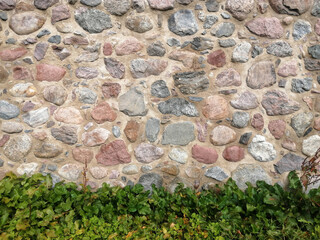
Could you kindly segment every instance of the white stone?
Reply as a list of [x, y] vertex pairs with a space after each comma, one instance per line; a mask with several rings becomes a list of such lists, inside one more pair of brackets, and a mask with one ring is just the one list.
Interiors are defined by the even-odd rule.
[[21, 175], [25, 174], [29, 176], [35, 173], [38, 166], [38, 163], [32, 162], [30, 163], [24, 163], [20, 165], [17, 169], [17, 173], [20, 175]]
[[80, 173], [82, 172], [82, 168], [77, 164], [66, 164], [60, 168], [58, 172], [59, 175], [68, 180], [72, 181], [76, 181], [79, 177]]
[[182, 149], [178, 148], [173, 148], [169, 153], [169, 155], [168, 155], [170, 159], [179, 163], [184, 164], [187, 162], [188, 155], [187, 152]]
[[302, 145], [302, 150], [303, 154], [304, 154], [310, 157], [313, 156], [320, 147], [320, 136], [318, 135], [313, 135], [308, 138], [304, 139]]
[[266, 141], [265, 137], [261, 135], [256, 135], [252, 140], [248, 147], [248, 152], [253, 156], [255, 160], [262, 162], [266, 162], [274, 160], [276, 157], [276, 151], [272, 144]]

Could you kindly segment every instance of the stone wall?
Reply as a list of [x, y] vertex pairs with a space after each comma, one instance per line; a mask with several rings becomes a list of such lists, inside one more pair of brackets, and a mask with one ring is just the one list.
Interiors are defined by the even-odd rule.
[[9, 170], [20, 174], [32, 174], [38, 172], [52, 175], [55, 182], [63, 180], [82, 183], [82, 172], [86, 161], [88, 166], [87, 176], [92, 187], [98, 187], [104, 182], [119, 186], [131, 185], [138, 182], [149, 188], [151, 183], [165, 186], [172, 190], [179, 181], [195, 189], [225, 182], [231, 176], [242, 189], [247, 181], [265, 180], [270, 183], [284, 183], [289, 170], [299, 169], [304, 158], [313, 155], [320, 146], [320, 116], [319, 77], [320, 65], [320, 1], [302, 0], [283, 1], [277, 0], [120, 0], [21, 0], [0, 0], [0, 60], [0, 114], [1, 122], [0, 145], [0, 178]]

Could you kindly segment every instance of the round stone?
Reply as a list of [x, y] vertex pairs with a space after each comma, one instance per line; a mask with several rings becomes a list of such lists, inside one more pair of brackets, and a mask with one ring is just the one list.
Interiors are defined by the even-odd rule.
[[193, 146], [191, 152], [192, 150], [192, 157], [198, 161], [199, 162], [207, 164], [212, 164], [216, 162], [218, 158], [218, 154], [217, 154], [216, 150], [208, 147], [204, 147], [196, 144], [196, 145]]
[[260, 135], [256, 135], [248, 146], [248, 152], [252, 155], [255, 160], [262, 162], [266, 162], [274, 160], [276, 157], [276, 151], [274, 147], [271, 143], [267, 142], [264, 136]]
[[140, 162], [145, 163], [149, 163], [161, 158], [164, 154], [164, 153], [163, 149], [160, 148], [148, 143], [141, 143], [141, 144], [137, 146], [134, 150], [134, 152], [136, 159]]
[[213, 120], [223, 119], [229, 115], [229, 112], [228, 101], [226, 101], [223, 97], [216, 95], [214, 96], [210, 96], [205, 100], [205, 104], [203, 108], [202, 107], [202, 112], [205, 117], [210, 119]]
[[170, 159], [179, 163], [184, 164], [187, 162], [188, 157], [188, 153], [182, 149], [180, 148], [173, 148], [169, 153], [169, 155], [168, 155]]
[[170, 31], [180, 36], [184, 36], [191, 35], [195, 34], [198, 30], [198, 25], [196, 20], [192, 11], [188, 9], [183, 9], [176, 12], [169, 17], [168, 22], [168, 27]]
[[89, 132], [84, 132], [82, 135], [82, 140], [84, 145], [87, 146], [91, 147], [100, 145], [104, 143], [109, 137], [111, 133], [107, 129], [101, 128], [97, 128]]
[[213, 129], [210, 135], [210, 140], [213, 145], [221, 146], [232, 142], [236, 140], [236, 132], [232, 129], [226, 126], [220, 125], [222, 126], [218, 126]]
[[3, 152], [6, 157], [12, 161], [17, 162], [22, 161], [28, 154], [31, 149], [32, 145], [32, 141], [28, 135], [24, 134], [23, 135], [19, 135], [14, 137], [11, 137], [4, 147]]
[[76, 148], [75, 147], [72, 151], [72, 155], [75, 160], [82, 163], [90, 163], [93, 158], [94, 154], [92, 150], [86, 148], [80, 147]]
[[38, 13], [34, 11], [27, 11], [25, 12], [17, 13], [11, 16], [10, 20], [9, 21], [9, 26], [16, 34], [21, 35], [27, 35], [32, 33], [40, 29], [44, 24], [46, 20], [46, 18]]
[[244, 157], [245, 152], [244, 149], [238, 146], [228, 146], [230, 147], [226, 147], [223, 152], [222, 155], [226, 160], [232, 162], [236, 162], [240, 161], [245, 158]]

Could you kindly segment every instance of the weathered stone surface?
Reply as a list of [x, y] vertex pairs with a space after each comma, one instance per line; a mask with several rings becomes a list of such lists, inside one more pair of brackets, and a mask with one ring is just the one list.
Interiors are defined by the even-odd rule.
[[157, 10], [163, 10], [161, 11], [173, 9], [174, 7], [175, 0], [148, 0], [148, 2], [151, 8]]
[[15, 97], [31, 97], [37, 94], [37, 90], [33, 84], [31, 83], [18, 83], [14, 85], [9, 91], [10, 94]]
[[180, 98], [171, 98], [166, 101], [159, 103], [158, 107], [159, 111], [163, 114], [174, 114], [175, 116], [179, 116], [183, 115], [191, 117], [194, 117], [199, 116], [198, 110], [197, 109], [193, 103], [189, 102], [184, 99]]
[[196, 121], [196, 126], [198, 134], [198, 136], [197, 136], [199, 141], [201, 142], [205, 142], [206, 141], [207, 133], [208, 126], [207, 121], [206, 121], [202, 119]]
[[185, 171], [186, 174], [189, 178], [198, 179], [201, 177], [202, 173], [202, 171], [200, 167], [188, 167]]
[[304, 58], [304, 60], [305, 68], [310, 71], [315, 71], [320, 70], [320, 60], [316, 59], [308, 58]]
[[276, 75], [274, 66], [272, 62], [270, 61], [262, 61], [256, 63], [252, 65], [248, 72], [247, 78], [246, 80], [248, 87], [249, 87], [253, 89], [262, 89], [262, 88], [271, 86], [276, 83]]
[[16, 34], [21, 35], [27, 35], [32, 33], [40, 29], [44, 24], [46, 20], [46, 18], [38, 13], [34, 11], [29, 11], [25, 12], [17, 13], [13, 15], [12, 15], [9, 21], [9, 26]]
[[314, 45], [309, 47], [308, 48], [308, 52], [312, 57], [316, 59], [320, 59], [320, 45]]
[[136, 158], [139, 162], [145, 163], [149, 163], [161, 158], [164, 154], [164, 153], [163, 149], [160, 148], [148, 143], [141, 143], [134, 149], [134, 153]]
[[65, 20], [70, 18], [71, 16], [68, 6], [66, 5], [60, 4], [62, 5], [57, 6], [52, 9], [51, 23], [54, 24], [59, 21]]
[[57, 84], [58, 85], [51, 85], [44, 88], [43, 95], [45, 100], [49, 102], [53, 103], [59, 106], [63, 104], [66, 101], [67, 95], [66, 89], [61, 86]]
[[27, 53], [27, 49], [26, 49], [23, 47], [18, 47], [16, 48], [6, 49], [0, 50], [0, 59], [3, 61], [13, 61], [21, 57]]
[[251, 44], [247, 42], [241, 42], [243, 43], [239, 43], [234, 49], [232, 53], [232, 59], [230, 59], [234, 62], [246, 63], [249, 59], [249, 55], [251, 48]]
[[238, 96], [238, 97], [230, 102], [231, 106], [237, 109], [246, 110], [257, 108], [259, 104], [258, 100], [255, 94], [251, 92], [247, 91], [246, 91], [242, 93]]
[[199, 162], [207, 164], [212, 164], [216, 162], [218, 158], [218, 155], [215, 149], [198, 145], [199, 144], [195, 144], [192, 148], [191, 153], [192, 151], [192, 157], [198, 161]]
[[78, 92], [79, 96], [79, 101], [83, 103], [90, 104], [94, 104], [96, 102], [97, 98], [97, 94], [90, 89], [88, 88], [79, 88]]
[[214, 96], [210, 96], [206, 99], [205, 104], [202, 109], [202, 112], [205, 117], [208, 118], [212, 120], [222, 119], [228, 116], [229, 114], [229, 108], [228, 103], [223, 97], [216, 95]]
[[220, 146], [225, 145], [232, 142], [236, 140], [236, 132], [232, 129], [226, 126], [222, 125], [215, 127], [212, 131], [210, 135], [210, 142], [214, 145]]
[[289, 0], [291, 1], [285, 0], [286, 1], [278, 0], [269, 0], [269, 2], [274, 11], [281, 14], [286, 14], [293, 15], [297, 16], [302, 14], [306, 12], [310, 7], [312, 3], [312, 1], [310, 0]]
[[209, 80], [204, 71], [199, 71], [201, 72], [189, 72], [177, 73], [173, 75], [174, 83], [177, 88], [184, 94], [196, 94], [203, 91], [207, 90], [209, 86]]
[[130, 8], [131, 6], [131, 1], [129, 0], [109, 0], [104, 2], [104, 5], [108, 12], [113, 15], [120, 16], [124, 15]]
[[225, 48], [227, 48], [232, 47], [236, 45], [236, 41], [233, 39], [219, 39], [219, 46]]
[[90, 163], [94, 156], [94, 154], [92, 150], [86, 148], [80, 147], [76, 148], [75, 147], [72, 151], [72, 155], [75, 160], [82, 163]]
[[302, 153], [310, 157], [315, 155], [316, 151], [320, 148], [320, 136], [318, 135], [313, 135], [303, 140], [302, 145]]
[[229, 68], [219, 73], [216, 78], [215, 84], [219, 87], [238, 86], [239, 86], [242, 84], [240, 75], [235, 69], [231, 68]]
[[100, 149], [99, 153], [95, 156], [97, 160], [97, 162], [107, 166], [122, 164], [131, 162], [131, 157], [127, 150], [126, 143], [122, 140], [115, 140], [108, 144], [103, 144]]
[[[279, 76], [285, 77], [292, 76], [296, 76], [297, 74], [297, 62], [293, 60], [291, 61], [285, 62], [284, 64], [280, 65], [279, 69], [278, 67], [278, 72], [277, 72]], [[319, 56], [320, 58], [320, 55]]]
[[3, 10], [11, 10], [15, 8], [16, 6], [16, 0], [1, 0], [0, 3], [0, 9]]
[[217, 166], [215, 167], [210, 168], [206, 171], [205, 176], [211, 178], [212, 178], [218, 181], [223, 181], [229, 177], [229, 176], [221, 167]]
[[15, 105], [11, 104], [8, 102], [4, 100], [0, 100], [0, 118], [7, 120], [17, 117], [20, 113], [20, 112], [19, 108]]
[[307, 35], [312, 32], [311, 24], [307, 21], [300, 19], [298, 19], [294, 24], [292, 35], [295, 41], [299, 40], [303, 38]]
[[101, 124], [107, 121], [112, 122], [117, 118], [117, 114], [107, 102], [101, 102], [96, 106], [95, 106], [91, 112], [91, 117], [97, 122], [95, 123]]
[[[32, 73], [31, 72], [28, 68], [19, 66], [17, 66], [13, 68], [13, 74], [12, 74], [14, 79], [17, 80], [29, 80], [33, 79]], [[5, 81], [4, 79], [3, 81]]]
[[264, 181], [269, 184], [273, 183], [271, 178], [267, 173], [260, 165], [252, 164], [242, 164], [237, 167], [237, 169], [233, 171], [231, 176], [234, 181], [235, 181], [237, 185], [241, 190], [245, 190], [247, 187], [246, 182], [248, 182], [255, 186], [257, 181]]
[[93, 178], [97, 179], [101, 179], [105, 178], [108, 174], [108, 172], [107, 168], [101, 167], [90, 167], [89, 170], [90, 174], [94, 177]]
[[231, 125], [238, 128], [243, 128], [247, 126], [250, 119], [250, 114], [246, 112], [235, 111], [232, 116], [232, 120]]
[[37, 71], [36, 76], [36, 80], [41, 81], [47, 81], [52, 82], [52, 81], [56, 82], [61, 80], [64, 76], [66, 72], [66, 70], [62, 67], [57, 66], [53, 65], [45, 64], [38, 64], [36, 67]]
[[278, 41], [273, 43], [272, 43], [265, 49], [267, 49], [267, 53], [278, 57], [285, 57], [292, 56], [293, 54], [293, 50], [291, 46], [288, 42], [282, 41]]
[[88, 6], [93, 7], [95, 7], [101, 4], [102, 0], [80, 0], [80, 4], [81, 3]]
[[128, 121], [124, 130], [124, 132], [127, 138], [130, 142], [136, 142], [137, 138], [138, 138], [140, 126], [139, 123], [133, 120], [129, 120], [131, 121]]
[[22, 135], [18, 135], [10, 138], [5, 145], [3, 150], [3, 154], [9, 159], [12, 161], [17, 162], [23, 161], [23, 160], [28, 154], [31, 149], [32, 145], [32, 141], [30, 137], [28, 135], [24, 134]]
[[286, 139], [282, 142], [281, 146], [286, 149], [290, 151], [296, 151], [296, 146], [295, 142], [292, 141], [288, 139]]
[[234, 33], [235, 29], [235, 25], [232, 23], [228, 22], [225, 22], [221, 23], [214, 28], [213, 29], [210, 33], [214, 36], [219, 38], [224, 37], [229, 37]]
[[49, 116], [49, 111], [47, 107], [43, 107], [36, 110], [30, 111], [22, 116], [23, 121], [32, 127], [36, 127], [41, 125], [45, 123], [49, 120], [50, 114]]
[[115, 48], [115, 51], [118, 56], [129, 55], [133, 53], [139, 52], [143, 47], [144, 46], [139, 40], [134, 37], [128, 37], [117, 44]]
[[318, 18], [314, 27], [314, 30], [317, 35], [320, 35], [320, 19]]
[[251, 126], [257, 130], [260, 131], [264, 128], [264, 120], [263, 116], [259, 113], [255, 113], [257, 114], [254, 114], [251, 122]]
[[102, 92], [104, 97], [107, 98], [116, 97], [114, 98], [118, 97], [119, 94], [121, 90], [121, 85], [118, 83], [104, 83], [102, 86]]
[[169, 53], [168, 58], [174, 60], [182, 62], [185, 67], [191, 69], [196, 67], [194, 67], [197, 63], [199, 58], [198, 57], [196, 54], [189, 51], [175, 50], [174, 50]]
[[54, 113], [54, 117], [57, 121], [69, 124], [81, 124], [83, 121], [83, 119], [80, 112], [77, 108], [73, 107], [59, 107]]
[[194, 127], [193, 123], [191, 122], [179, 122], [177, 123], [169, 124], [165, 129], [163, 133], [162, 142], [160, 142], [164, 145], [166, 145], [170, 144], [183, 146], [195, 140]]
[[272, 39], [277, 39], [282, 37], [284, 33], [284, 30], [279, 19], [275, 17], [264, 17], [262, 18], [256, 18], [246, 23], [246, 27], [252, 32], [257, 35], [262, 37], [266, 37]]
[[156, 188], [158, 188], [162, 187], [163, 181], [162, 177], [159, 174], [155, 173], [146, 173], [141, 176], [138, 181], [138, 184], [141, 184], [144, 188], [145, 191], [150, 191], [151, 194], [152, 192], [152, 185], [155, 185]]
[[110, 75], [115, 78], [122, 79], [124, 77], [125, 73], [125, 67], [122, 63], [117, 60], [113, 58], [104, 58], [104, 60], [105, 66]]
[[17, 169], [17, 173], [20, 175], [22, 175], [27, 174], [25, 175], [30, 176], [35, 173], [36, 173], [36, 171], [38, 167], [39, 164], [35, 162], [30, 162], [32, 163], [24, 163], [20, 165]]
[[139, 171], [138, 166], [133, 164], [132, 165], [128, 165], [122, 168], [122, 173], [128, 175], [133, 175], [138, 173]]
[[157, 97], [161, 98], [165, 98], [170, 96], [170, 92], [167, 86], [165, 81], [163, 80], [158, 80], [154, 82], [153, 82], [151, 86], [151, 95]]
[[227, 0], [225, 6], [226, 10], [230, 12], [234, 18], [235, 18], [240, 21], [241, 21], [247, 18], [247, 16], [253, 9], [255, 4], [254, 0]]
[[274, 166], [276, 171], [280, 174], [285, 173], [283, 172], [288, 172], [296, 170], [301, 170], [301, 166], [303, 161], [304, 161], [304, 158], [295, 154], [291, 153], [287, 153], [282, 157], [280, 161], [277, 162]]
[[147, 52], [149, 56], [161, 56], [161, 57], [165, 55], [166, 51], [166, 49], [165, 49], [163, 44], [159, 41], [157, 41], [151, 44], [147, 47]]
[[[75, 14], [75, 19], [78, 24], [86, 31], [90, 33], [101, 33], [103, 30], [111, 28], [113, 26], [109, 15], [99, 10], [92, 8], [90, 8], [85, 11]], [[110, 0], [109, 0], [105, 2], [110, 2]]]
[[129, 91], [119, 97], [119, 110], [129, 116], [143, 116], [147, 114], [148, 110], [145, 105], [143, 93], [137, 88], [131, 88]]
[[276, 151], [274, 147], [271, 143], [267, 142], [264, 136], [260, 135], [256, 135], [248, 146], [248, 152], [252, 155], [255, 160], [262, 162], [266, 162], [274, 160], [276, 157]]
[[188, 9], [183, 9], [176, 12], [169, 17], [168, 22], [168, 27], [170, 31], [180, 36], [184, 36], [191, 35], [195, 34], [198, 30], [198, 25], [192, 11]]
[[153, 75], [157, 76], [161, 74], [167, 67], [168, 63], [166, 60], [158, 59], [147, 59], [147, 60], [140, 58], [136, 59], [135, 59], [130, 62], [130, 69], [131, 73], [134, 78], [144, 78]]
[[6, 122], [2, 122], [1, 129], [3, 132], [10, 133], [17, 133], [22, 132], [23, 128], [23, 125], [21, 123], [17, 122], [9, 121], [4, 121]]
[[45, 1], [41, 0], [34, 0], [34, 6], [39, 9], [41, 10], [45, 10], [52, 6], [58, 2], [58, 0], [47, 0]]
[[149, 142], [155, 142], [157, 139], [158, 135], [160, 131], [160, 120], [156, 118], [149, 118], [146, 123], [145, 130], [145, 134]]
[[129, 16], [126, 18], [125, 25], [128, 29], [134, 32], [140, 33], [144, 33], [151, 30], [153, 27], [153, 25], [149, 17], [144, 15], [132, 15], [134, 16]]
[[57, 128], [51, 128], [51, 135], [56, 139], [64, 143], [71, 145], [75, 144], [78, 141], [77, 136], [77, 132], [78, 128], [74, 126], [70, 126], [66, 125], [68, 126], [64, 126]]
[[244, 149], [238, 146], [230, 146], [225, 148], [222, 154], [223, 158], [227, 160], [228, 161], [232, 162], [236, 162], [240, 161], [245, 158], [244, 157], [245, 152]]
[[282, 120], [273, 120], [269, 122], [268, 127], [268, 128], [270, 132], [275, 138], [275, 139], [279, 139], [284, 135], [286, 127], [286, 122]]
[[65, 164], [58, 170], [58, 174], [64, 178], [71, 181], [76, 181], [79, 177], [83, 169], [81, 165], [75, 164]]
[[53, 158], [59, 156], [63, 151], [62, 147], [61, 146], [54, 143], [48, 142], [43, 142], [37, 145], [36, 146], [34, 150], [34, 155], [39, 158]]
[[168, 155], [170, 159], [177, 162], [181, 164], [185, 164], [187, 161], [188, 157], [188, 153], [182, 149], [180, 148], [172, 148]]
[[[218, 17], [214, 15], [207, 15], [206, 17], [205, 15], [203, 27], [205, 29], [209, 29], [218, 21]], [[200, 19], [199, 16], [198, 14], [198, 18]], [[203, 21], [203, 19], [200, 20]], [[204, 15], [203, 16], [204, 18]]]
[[78, 78], [91, 79], [95, 78], [99, 75], [99, 71], [95, 68], [87, 67], [79, 67], [75, 70], [75, 74]]
[[302, 79], [292, 79], [291, 84], [291, 91], [295, 93], [301, 93], [305, 92], [310, 91], [312, 87], [313, 79], [311, 78], [304, 78]]
[[52, 49], [53, 51], [58, 58], [62, 61], [71, 55], [71, 52], [66, 48], [54, 45], [53, 44]]
[[[169, 175], [178, 176], [180, 172], [179, 168], [175, 165], [171, 164], [168, 164], [163, 166], [159, 169], [164, 173], [169, 174]], [[170, 190], [172, 186], [176, 184], [171, 182], [169, 188]], [[179, 179], [181, 180], [177, 182], [182, 182], [182, 184], [185, 180], [183, 179]], [[175, 180], [172, 182], [176, 182]]]
[[192, 50], [200, 51], [209, 50], [213, 48], [214, 44], [213, 40], [212, 40], [209, 38], [200, 37], [196, 37], [192, 39], [194, 40], [190, 42]]
[[45, 42], [41, 42], [37, 44], [34, 51], [34, 56], [38, 62], [39, 61], [42, 60], [45, 56], [48, 48], [49, 46], [49, 44]]
[[96, 146], [103, 144], [108, 139], [110, 135], [110, 131], [104, 128], [96, 128], [93, 130], [88, 132], [84, 132], [82, 135], [82, 141], [85, 146], [93, 147]]
[[252, 132], [247, 132], [245, 133], [240, 136], [239, 143], [245, 145], [247, 145], [252, 135]]
[[284, 115], [290, 114], [300, 109], [300, 105], [299, 103], [288, 98], [286, 94], [284, 92], [277, 90], [273, 90], [267, 92], [263, 95], [262, 104], [266, 111], [269, 116]]
[[215, 51], [214, 51], [209, 54], [207, 60], [208, 63], [214, 66], [219, 67], [223, 67], [226, 63], [226, 56], [224, 51], [220, 49]]

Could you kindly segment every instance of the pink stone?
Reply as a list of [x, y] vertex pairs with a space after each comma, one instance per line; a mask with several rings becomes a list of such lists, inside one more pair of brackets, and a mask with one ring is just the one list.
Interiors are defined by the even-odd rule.
[[212, 65], [216, 66], [217, 67], [221, 67], [225, 65], [226, 63], [226, 56], [223, 50], [219, 49], [220, 50], [217, 50], [213, 52], [211, 52], [208, 56], [207, 62]]
[[6, 134], [4, 134], [0, 140], [0, 147], [3, 147], [10, 138], [10, 135]]
[[236, 132], [232, 129], [226, 126], [221, 125], [216, 127], [212, 130], [212, 131], [210, 135], [210, 142], [214, 145], [220, 146], [225, 145], [232, 142], [236, 140]]
[[273, 120], [269, 122], [268, 127], [268, 128], [270, 132], [276, 139], [280, 139], [283, 135], [285, 133], [286, 125], [285, 121], [281, 120]]
[[107, 102], [101, 102], [96, 106], [94, 107], [91, 113], [91, 117], [99, 124], [103, 123], [107, 121], [112, 122], [117, 118], [117, 114]]
[[238, 146], [229, 146], [224, 149], [223, 154], [222, 154], [224, 158], [228, 161], [233, 162], [237, 162], [242, 160], [243, 158], [244, 160], [244, 149]]
[[89, 171], [94, 178], [97, 179], [101, 179], [107, 176], [108, 174], [108, 172], [107, 168], [101, 167], [91, 167], [90, 166]]
[[317, 20], [314, 28], [317, 35], [320, 35], [320, 18], [317, 19]]
[[231, 68], [230, 68], [228, 69], [227, 69], [218, 74], [216, 78], [216, 82], [215, 82], [218, 87], [238, 86], [239, 86], [242, 84], [241, 80], [240, 75], [235, 69]]
[[47, 133], [44, 131], [33, 131], [31, 135], [38, 140], [43, 141], [47, 138]]
[[69, 19], [71, 16], [68, 6], [63, 4], [58, 6], [57, 6], [52, 9], [52, 12], [51, 23], [54, 24], [59, 21], [66, 20], [64, 19]]
[[316, 118], [314, 121], [314, 125], [313, 128], [319, 131], [320, 131], [320, 118]]
[[263, 116], [259, 113], [255, 113], [257, 114], [254, 114], [252, 119], [251, 122], [252, 127], [259, 131], [263, 129], [264, 125], [264, 121]]
[[118, 83], [104, 83], [102, 86], [102, 92], [104, 97], [107, 98], [116, 97], [114, 98], [118, 97], [118, 96], [121, 91], [121, 85]]
[[110, 134], [110, 133], [107, 129], [103, 128], [97, 128], [89, 132], [84, 132], [82, 135], [82, 141], [85, 146], [87, 146], [91, 147], [100, 145], [104, 143], [109, 138]]
[[27, 53], [27, 49], [26, 49], [23, 47], [17, 47], [19, 48], [9, 49], [5, 49], [0, 51], [0, 59], [3, 61], [13, 61], [21, 57]]
[[161, 158], [164, 154], [164, 150], [154, 145], [147, 143], [141, 143], [141, 144], [137, 146], [134, 150], [134, 152], [136, 159], [140, 162], [145, 163], [149, 163]]
[[201, 142], [205, 142], [207, 135], [207, 131], [208, 125], [206, 121], [202, 119], [196, 121], [196, 126], [198, 134], [198, 140]]
[[128, 38], [122, 41], [115, 47], [115, 51], [118, 56], [129, 55], [133, 53], [135, 53], [143, 49], [143, 44], [137, 39], [133, 37], [128, 37]]
[[296, 151], [296, 146], [295, 142], [292, 141], [288, 139], [285, 139], [282, 143], [282, 147], [288, 150], [292, 151]]
[[73, 158], [77, 161], [81, 162], [82, 163], [90, 163], [93, 158], [94, 154], [92, 150], [80, 147], [78, 148], [74, 148], [72, 151]]
[[59, 109], [55, 111], [54, 116], [55, 120], [69, 124], [81, 124], [83, 121], [83, 119], [80, 112], [77, 108], [73, 107], [60, 107]]
[[27, 112], [31, 110], [35, 107], [35, 104], [33, 102], [29, 101], [28, 101], [26, 102], [25, 102], [22, 108], [23, 113], [24, 112]]
[[194, 64], [198, 58], [196, 54], [188, 51], [176, 50], [174, 50], [169, 53], [168, 58], [174, 60], [182, 62], [185, 67], [189, 68], [193, 68]]
[[169, 10], [174, 8], [174, 6], [175, 0], [148, 0], [149, 4], [152, 9], [161, 10]]
[[214, 96], [210, 96], [206, 99], [204, 107], [202, 108], [202, 112], [205, 117], [210, 119], [213, 120], [223, 119], [229, 115], [229, 110], [228, 101], [223, 98], [223, 97], [216, 95]]
[[199, 162], [207, 164], [212, 164], [216, 162], [218, 158], [218, 155], [215, 149], [214, 149], [207, 147], [200, 146], [196, 144], [192, 148], [192, 157], [198, 161]]
[[233, 17], [240, 21], [241, 21], [247, 18], [247, 16], [253, 9], [255, 5], [255, 1], [253, 0], [227, 0], [225, 4], [225, 9], [231, 13]]
[[79, 36], [70, 36], [72, 37], [68, 37], [63, 40], [64, 44], [67, 45], [88, 45], [89, 43], [89, 42], [86, 38]]
[[126, 136], [130, 142], [135, 142], [137, 140], [140, 126], [136, 121], [132, 120], [128, 121], [126, 126], [124, 130], [124, 132]]
[[292, 76], [296, 76], [297, 74], [297, 62], [293, 60], [291, 61], [289, 61], [280, 66], [278, 70], [278, 75], [284, 77]]
[[62, 67], [57, 66], [53, 65], [45, 64], [38, 64], [36, 67], [37, 71], [36, 78], [36, 80], [41, 81], [60, 81], [64, 76], [66, 72], [66, 70]]
[[302, 98], [303, 100], [307, 105], [310, 111], [311, 110], [312, 112], [313, 106], [313, 99], [310, 97], [306, 96]]
[[16, 80], [31, 80], [33, 78], [31, 73], [30, 70], [24, 67], [20, 66], [17, 66], [13, 68], [13, 78]]
[[126, 163], [130, 163], [131, 161], [131, 157], [127, 150], [126, 143], [122, 140], [116, 140], [112, 142], [111, 143], [102, 145], [99, 152], [96, 156], [97, 162], [107, 166], [116, 165]]
[[246, 23], [246, 27], [252, 32], [257, 35], [263, 37], [267, 37], [273, 39], [277, 39], [282, 37], [284, 33], [284, 30], [279, 19], [275, 17], [264, 17], [262, 18], [256, 18]]
[[112, 45], [111, 44], [106, 42], [107, 43], [104, 43], [103, 49], [103, 53], [105, 56], [109, 56], [112, 55]]

